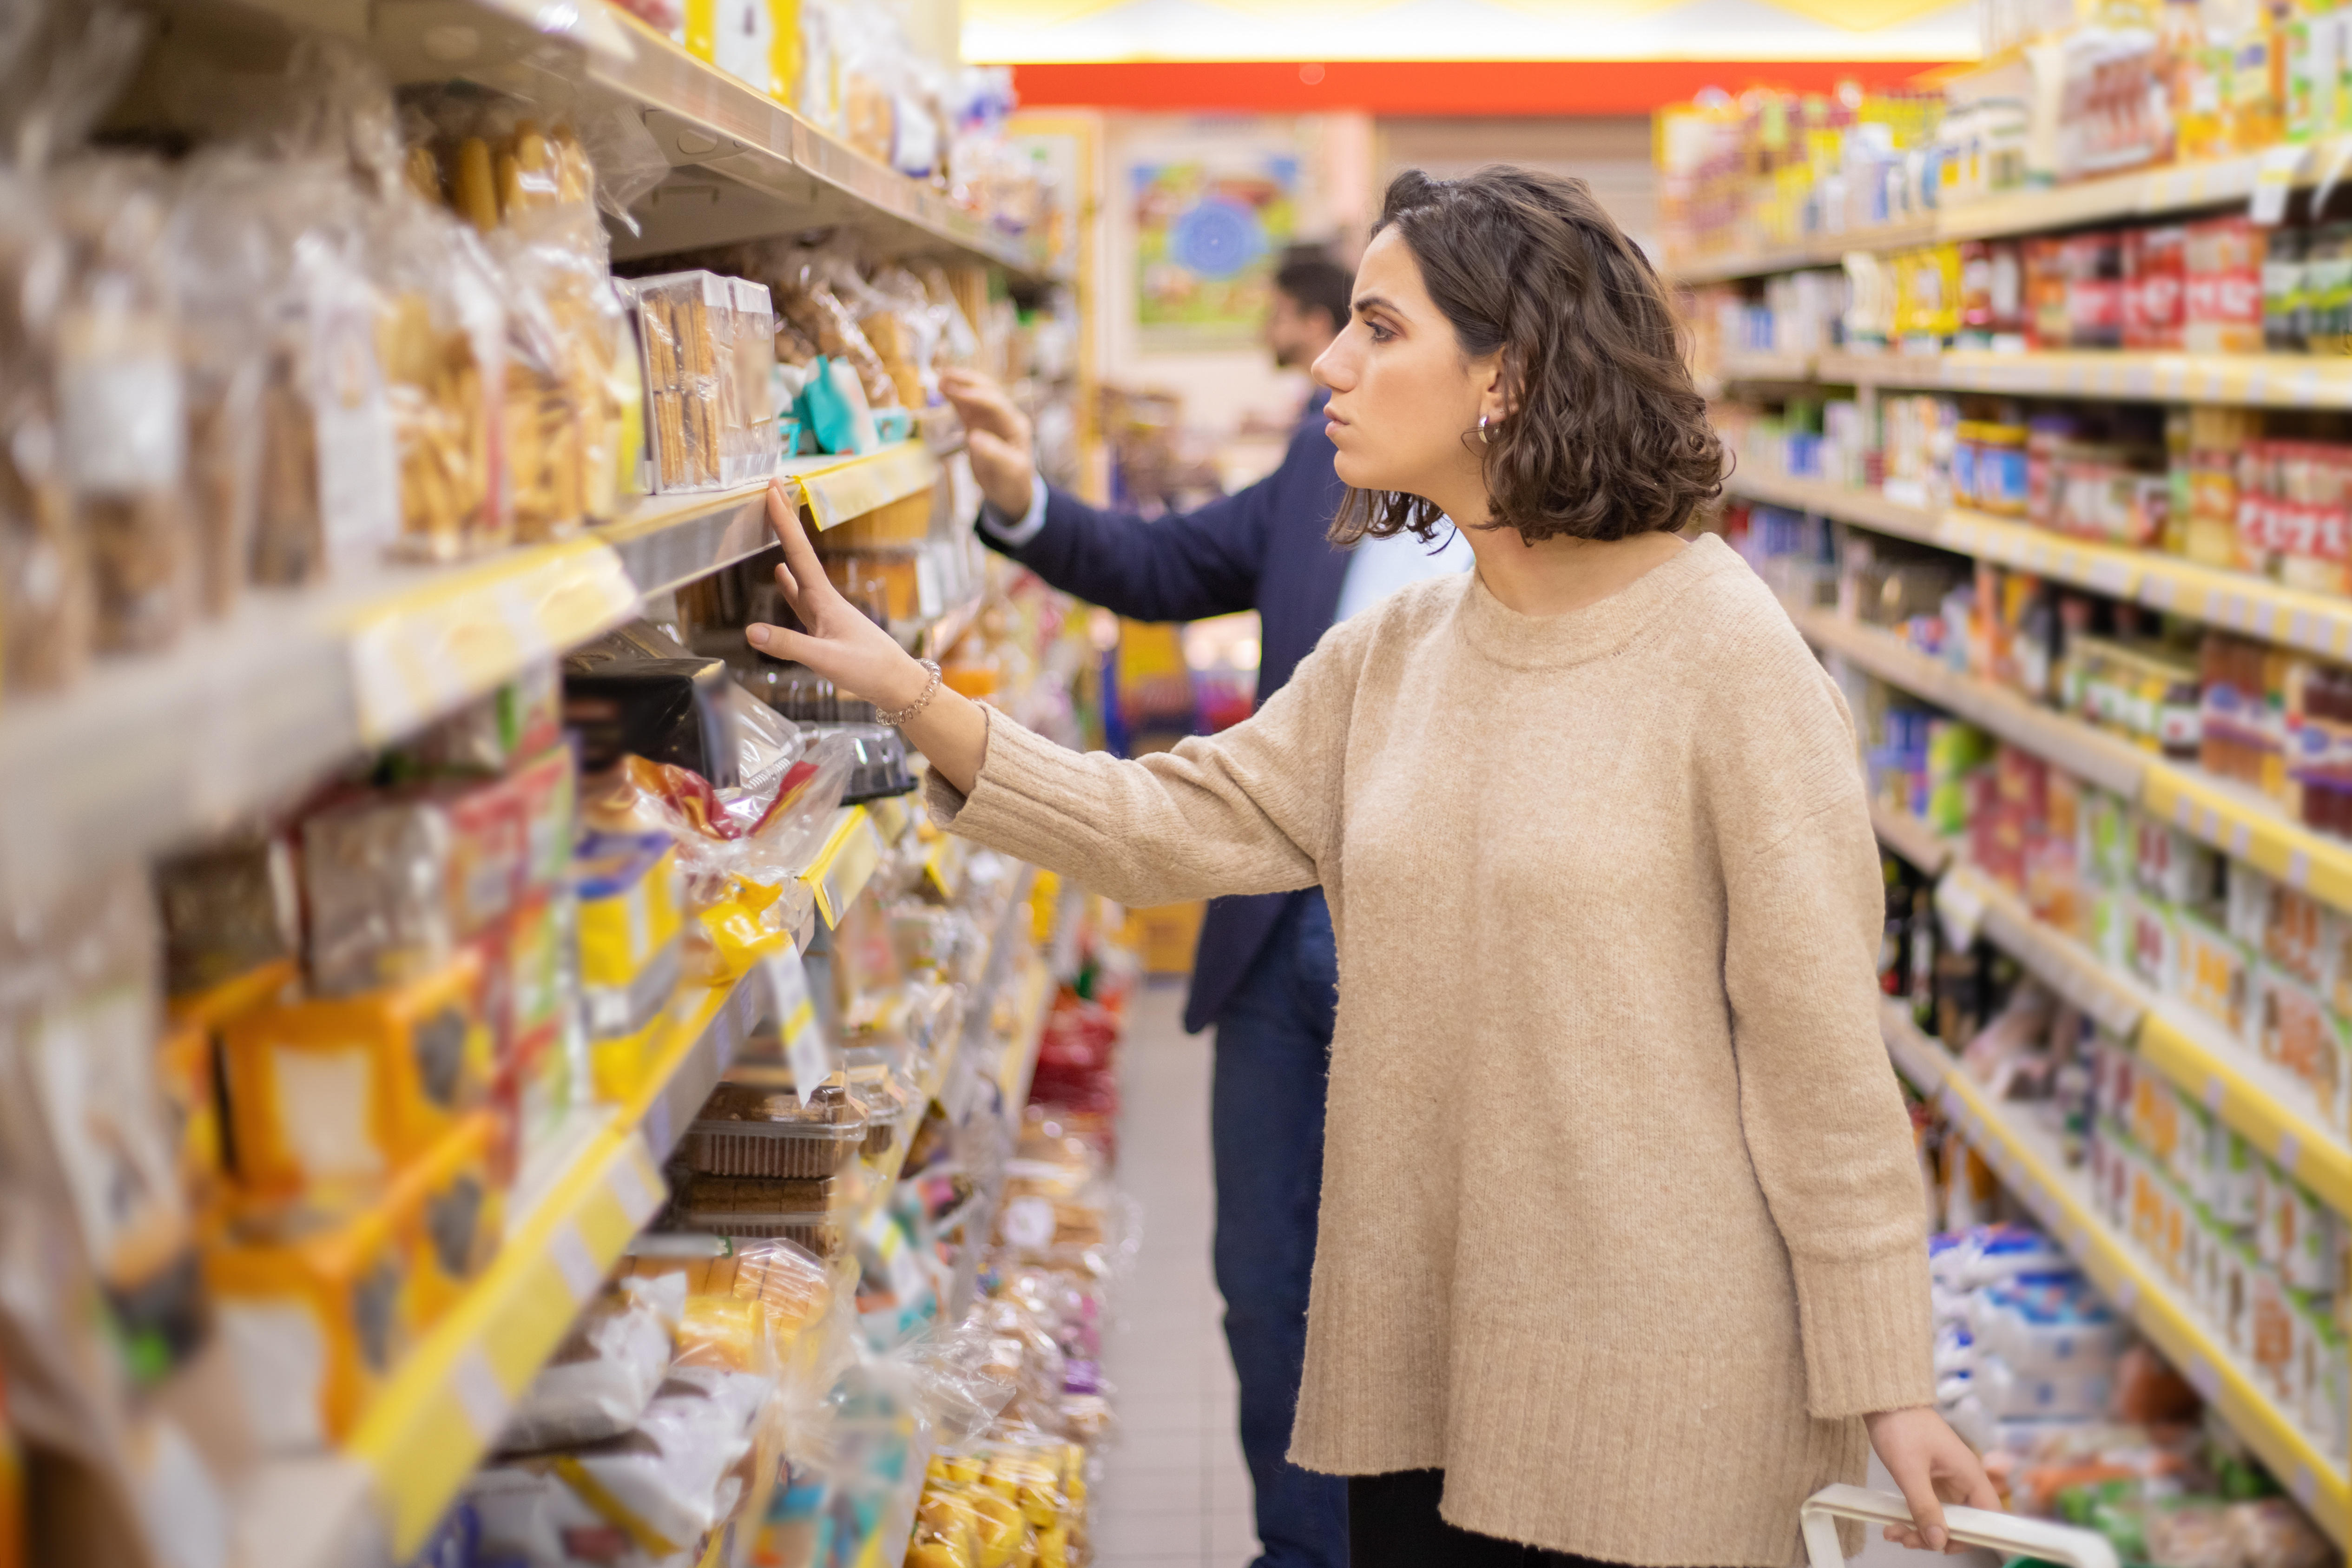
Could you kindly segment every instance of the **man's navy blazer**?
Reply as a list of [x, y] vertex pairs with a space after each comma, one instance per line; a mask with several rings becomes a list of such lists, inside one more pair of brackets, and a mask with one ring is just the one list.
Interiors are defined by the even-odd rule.
[[[1253, 486], [1193, 511], [1152, 519], [1095, 509], [1055, 488], [1049, 490], [1043, 528], [1024, 545], [1009, 546], [981, 530], [982, 541], [1028, 567], [1054, 586], [1130, 619], [1153, 622], [1195, 620], [1253, 609], [1262, 616], [1258, 703], [1280, 688], [1335, 619], [1349, 558], [1325, 537], [1347, 489], [1334, 472], [1334, 447], [1324, 432], [1319, 391], [1276, 472]], [[1190, 1031], [1215, 1022], [1295, 893], [1222, 898], [1211, 901], [1201, 934], [1184, 1022]]]

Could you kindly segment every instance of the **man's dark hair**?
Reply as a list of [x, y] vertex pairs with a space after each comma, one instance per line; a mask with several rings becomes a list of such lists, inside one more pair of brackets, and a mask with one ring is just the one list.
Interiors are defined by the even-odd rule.
[[1307, 310], [1320, 309], [1328, 313], [1334, 334], [1346, 327], [1351, 316], [1352, 273], [1324, 256], [1297, 254], [1285, 260], [1275, 274], [1275, 287]]
[[[1580, 180], [1506, 164], [1448, 180], [1409, 170], [1393, 179], [1373, 234], [1396, 229], [1466, 358], [1501, 353], [1510, 408], [1489, 430], [1465, 432], [1464, 443], [1480, 456], [1496, 527], [1514, 528], [1529, 542], [1558, 535], [1611, 541], [1650, 531], [1678, 531], [1721, 489], [1723, 453], [1683, 355], [1675, 310], [1659, 276]], [[1444, 517], [1425, 498], [1351, 489], [1330, 531], [1336, 543], [1407, 532], [1431, 540]]]

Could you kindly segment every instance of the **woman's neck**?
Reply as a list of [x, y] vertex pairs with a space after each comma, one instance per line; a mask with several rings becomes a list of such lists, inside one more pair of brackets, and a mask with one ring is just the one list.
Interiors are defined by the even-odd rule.
[[1559, 536], [1528, 544], [1514, 529], [1465, 529], [1475, 557], [1480, 581], [1501, 605], [1521, 615], [1538, 617], [1564, 614], [1591, 605], [1619, 592], [1686, 547], [1675, 533], [1647, 532], [1619, 541], [1594, 541]]

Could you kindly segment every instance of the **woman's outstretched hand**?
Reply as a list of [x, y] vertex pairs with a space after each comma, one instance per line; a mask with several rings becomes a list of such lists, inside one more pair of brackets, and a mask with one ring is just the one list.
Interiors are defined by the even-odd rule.
[[1889, 1525], [1884, 1531], [1885, 1539], [1914, 1549], [1954, 1551], [1941, 1506], [1948, 1501], [1997, 1512], [2000, 1500], [1979, 1458], [1935, 1410], [1925, 1406], [1874, 1413], [1864, 1417], [1871, 1444], [1911, 1509], [1914, 1523], [1910, 1527]]
[[849, 603], [829, 580], [799, 521], [797, 508], [781, 481], [772, 481], [766, 495], [767, 520], [785, 555], [774, 574], [783, 598], [805, 631], [793, 631], [762, 624], [746, 628], [751, 644], [774, 658], [803, 664], [843, 690], [890, 710], [916, 700], [928, 679], [928, 672], [883, 628]]
[[[902, 709], [919, 700], [930, 680], [929, 672], [887, 631], [849, 603], [829, 579], [799, 520], [798, 509], [781, 481], [772, 481], [766, 496], [767, 518], [785, 557], [774, 573], [781, 594], [805, 631], [755, 623], [745, 629], [750, 645], [774, 658], [802, 664], [840, 689], [887, 710]], [[988, 722], [976, 705], [944, 687], [935, 692], [921, 712], [902, 727], [906, 735], [960, 793], [971, 792], [984, 758]]]

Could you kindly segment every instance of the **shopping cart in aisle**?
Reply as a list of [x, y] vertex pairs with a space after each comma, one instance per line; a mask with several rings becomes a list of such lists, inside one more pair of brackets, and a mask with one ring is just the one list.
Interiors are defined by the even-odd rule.
[[[2008, 1559], [2025, 1557], [2074, 1568], [2120, 1568], [2113, 1544], [2095, 1531], [2040, 1520], [1948, 1504], [1944, 1509], [1946, 1525], [1955, 1543], [1991, 1549]], [[1801, 1527], [1811, 1568], [1843, 1568], [1845, 1558], [1837, 1534], [1837, 1521], [1847, 1518], [1873, 1526], [1913, 1523], [1909, 1508], [1901, 1495], [1842, 1483], [1822, 1489], [1801, 1505]]]

